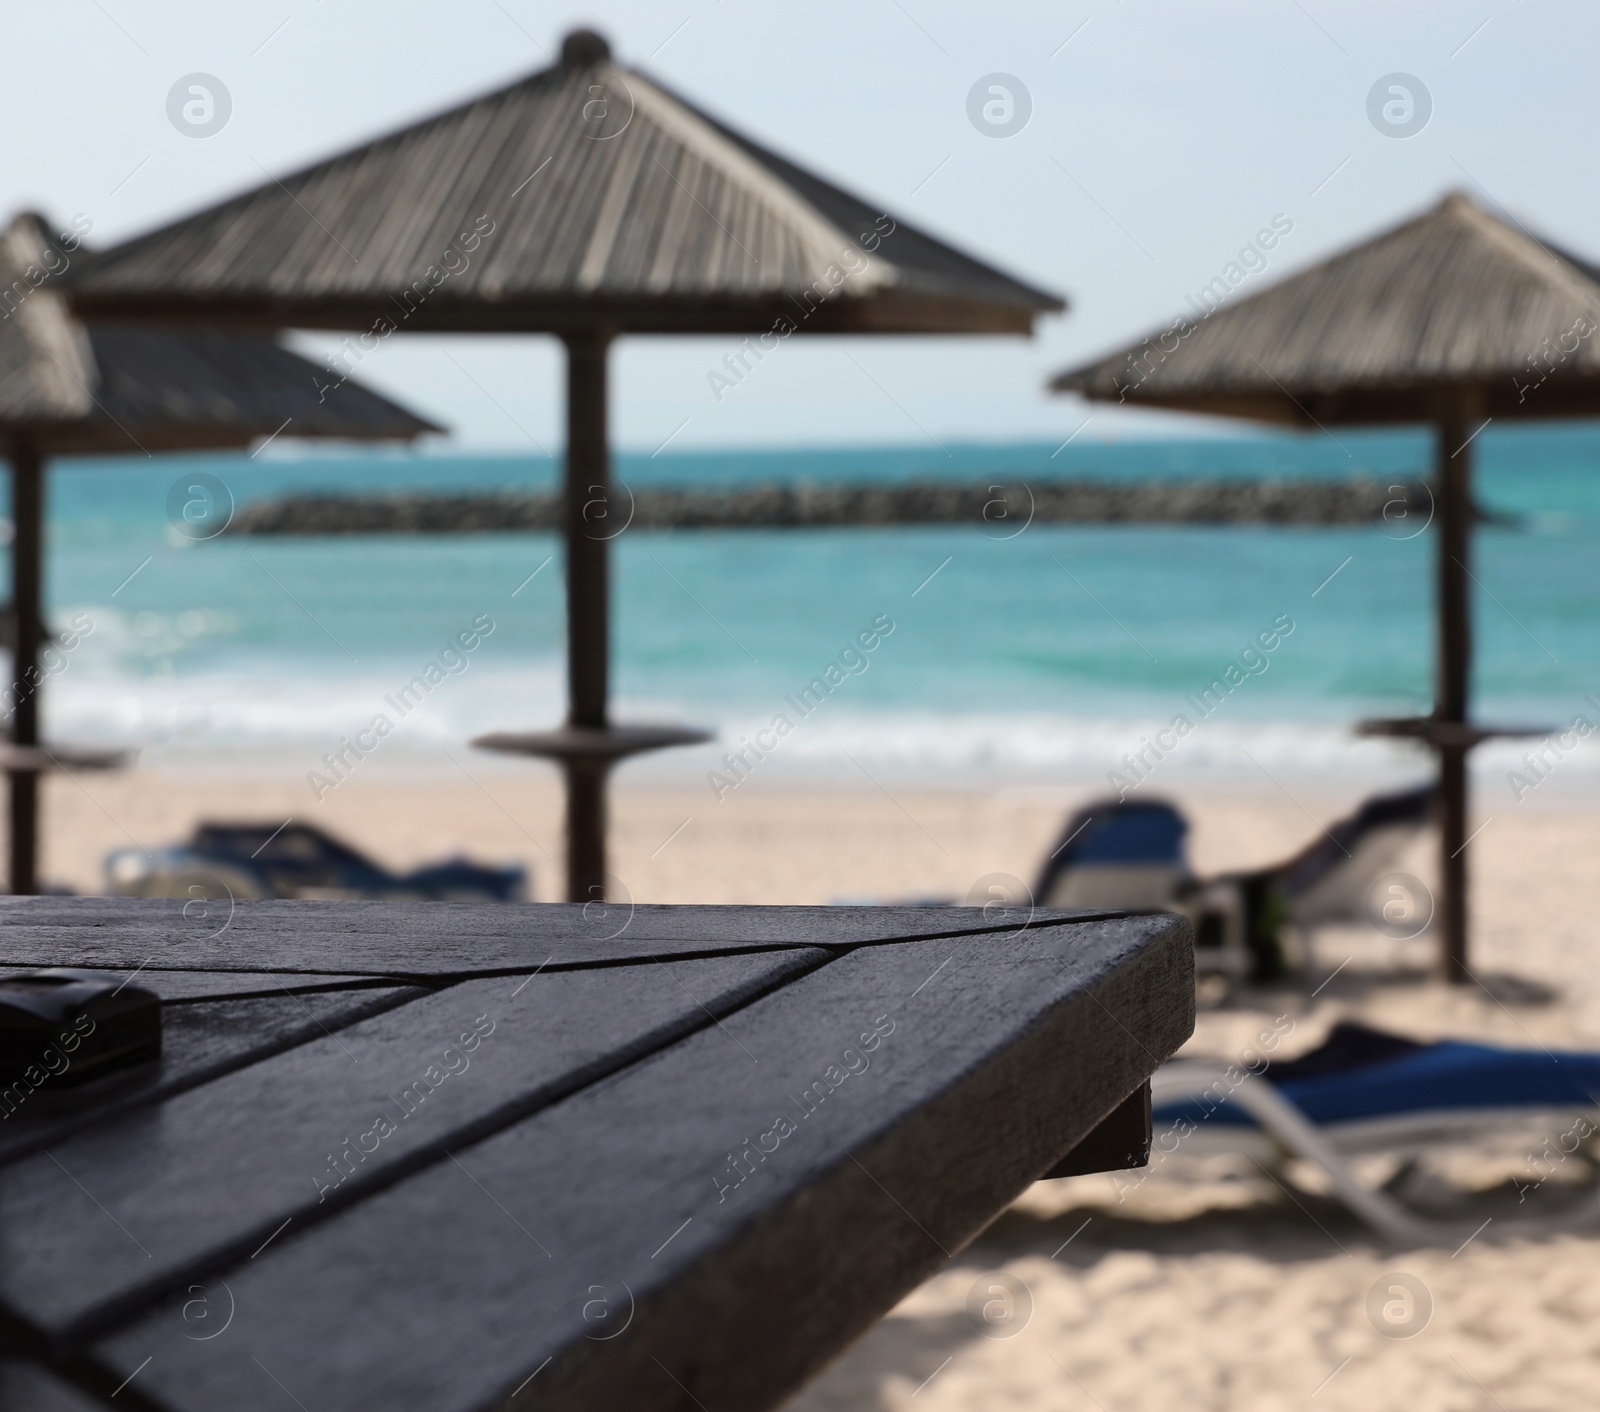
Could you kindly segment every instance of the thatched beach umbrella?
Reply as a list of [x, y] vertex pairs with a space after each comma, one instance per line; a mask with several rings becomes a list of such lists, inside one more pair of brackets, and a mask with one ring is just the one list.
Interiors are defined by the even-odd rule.
[[[404, 440], [438, 428], [362, 387], [350, 386], [323, 402], [317, 380], [322, 370], [262, 335], [194, 332], [78, 321], [59, 292], [70, 271], [85, 258], [75, 232], [57, 238], [39, 215], [23, 214], [0, 237], [0, 447], [12, 469], [12, 609], [15, 619], [11, 682], [3, 705], [11, 718], [10, 740], [0, 747], [0, 765], [10, 778], [10, 892], [31, 893], [37, 889], [37, 781], [43, 771], [112, 764], [115, 753], [76, 750], [39, 741], [39, 698], [43, 682], [68, 662], [77, 631], [58, 642], [44, 626], [42, 604], [45, 467], [49, 456], [235, 448], [275, 435]], [[212, 514], [219, 511], [201, 486], [192, 501]]]
[[611, 489], [607, 432], [607, 349], [618, 334], [749, 334], [733, 360], [707, 370], [714, 386], [738, 382], [795, 333], [1030, 333], [1035, 315], [1063, 308], [1060, 301], [926, 236], [736, 133], [639, 72], [615, 64], [602, 37], [579, 30], [566, 37], [559, 63], [506, 88], [247, 193], [106, 253], [72, 285], [81, 307], [109, 316], [360, 329], [364, 345], [397, 331], [550, 333], [564, 339], [568, 358], [565, 514], [569, 712], [558, 731], [485, 736], [480, 746], [557, 759], [567, 772], [568, 896], [583, 901], [604, 893], [604, 778], [616, 760], [639, 751], [705, 738], [699, 731], [614, 725], [608, 713], [608, 543], [627, 526], [628, 506]]
[[1483, 209], [1458, 192], [1418, 218], [1250, 296], [1229, 303], [1230, 287], [1221, 279], [1194, 321], [1184, 317], [1140, 344], [1055, 378], [1051, 388], [1103, 401], [1242, 417], [1311, 430], [1349, 424], [1431, 423], [1436, 437], [1433, 506], [1412, 508], [1437, 520], [1437, 630], [1435, 707], [1428, 717], [1363, 722], [1362, 733], [1415, 739], [1429, 744], [1439, 757], [1441, 894], [1438, 908], [1447, 975], [1456, 982], [1467, 980], [1467, 752], [1493, 736], [1540, 733], [1480, 726], [1470, 718], [1471, 619], [1469, 601], [1473, 439], [1488, 421], [1600, 415], [1600, 285], [1590, 267]]

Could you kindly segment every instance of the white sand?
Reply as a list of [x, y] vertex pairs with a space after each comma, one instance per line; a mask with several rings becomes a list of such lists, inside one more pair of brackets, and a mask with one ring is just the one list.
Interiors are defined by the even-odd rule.
[[[1493, 1226], [1460, 1252], [1387, 1248], [1326, 1201], [1284, 1198], [1264, 1177], [1175, 1160], [1121, 1204], [1104, 1176], [1037, 1185], [977, 1243], [907, 1299], [791, 1404], [790, 1412], [856, 1409], [1253, 1409], [1566, 1409], [1594, 1405], [1600, 1356], [1600, 1238], [1496, 1241]], [[702, 783], [631, 785], [625, 772], [614, 798], [613, 871], [637, 901], [806, 903], [863, 897], [959, 896], [992, 871], [1031, 877], [1074, 797], [1072, 790], [1016, 789], [985, 794], [755, 785], [719, 806]], [[1443, 987], [1418, 970], [1427, 948], [1335, 934], [1319, 941], [1320, 975], [1354, 958], [1314, 1001], [1307, 985], [1203, 1017], [1191, 1048], [1215, 1054], [1244, 1044], [1268, 1015], [1293, 1013], [1295, 1048], [1311, 1047], [1338, 1016], [1351, 1015], [1419, 1035], [1470, 1034], [1513, 1045], [1600, 1046], [1599, 944], [1592, 905], [1600, 856], [1600, 811], [1530, 806], [1496, 817], [1475, 844], [1475, 970], [1483, 986]], [[397, 867], [464, 850], [479, 858], [528, 862], [542, 900], [556, 896], [561, 798], [547, 771], [491, 769], [467, 756], [475, 776], [352, 779], [316, 806], [301, 779], [135, 774], [49, 781], [45, 803], [45, 876], [87, 892], [100, 890], [100, 858], [114, 847], [175, 842], [200, 818], [311, 819]], [[1296, 796], [1187, 798], [1193, 860], [1201, 871], [1271, 860], [1296, 848], [1349, 799], [1307, 791]], [[1420, 1277], [1434, 1301], [1431, 1323], [1408, 1341], [1381, 1337], [1365, 1314], [1369, 1288], [1394, 1270]], [[968, 1292], [998, 1271], [1024, 1282], [1032, 1312], [987, 1338], [967, 1312]], [[1454, 1173], [1487, 1185], [1518, 1169], [1514, 1151], [1495, 1165], [1488, 1153]], [[1556, 998], [1542, 1004], [1528, 982], [1548, 987]]]

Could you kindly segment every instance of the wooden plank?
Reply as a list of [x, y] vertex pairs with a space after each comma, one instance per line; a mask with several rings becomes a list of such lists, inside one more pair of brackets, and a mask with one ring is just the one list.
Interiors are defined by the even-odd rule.
[[1014, 936], [859, 948], [639, 1064], [337, 1215], [308, 1237], [288, 1232], [264, 1255], [205, 1276], [242, 1311], [227, 1335], [204, 1343], [183, 1337], [180, 1302], [169, 1301], [95, 1347], [117, 1373], [150, 1360], [140, 1382], [174, 1412], [280, 1412], [287, 1395], [307, 1407], [472, 1412], [491, 1407], [759, 1410], [775, 1405], [965, 1243], [1189, 1036], [1194, 1018], [1189, 926], [1177, 917], [1145, 917]]
[[416, 987], [393, 987], [243, 1000], [199, 1001], [163, 1006], [163, 1052], [158, 1061], [77, 1089], [54, 1089], [49, 1082], [26, 1094], [13, 1087], [0, 1090], [0, 1164], [55, 1143], [65, 1135], [122, 1112], [170, 1097], [299, 1045], [335, 1034], [346, 1026], [428, 993]]
[[[245, 1258], [291, 1221], [297, 1234], [358, 1198], [488, 1135], [721, 1015], [758, 993], [829, 959], [824, 951], [795, 951], [631, 967], [619, 972], [572, 972], [465, 982], [310, 1042], [165, 1101], [82, 1131], [8, 1167], [0, 1191], [0, 1300], [25, 1324], [52, 1338], [105, 1318], [107, 1309], [185, 1286], [192, 1271], [223, 1259]], [[747, 1062], [736, 1042], [714, 1029], [729, 1064]]]
[[[481, 904], [278, 900], [237, 903], [222, 937], [184, 923], [177, 900], [0, 898], [0, 964], [33, 966], [72, 965], [126, 972], [148, 961], [167, 969], [260, 971], [404, 977], [515, 973], [544, 965], [551, 969], [745, 949], [854, 945], [973, 932], [1014, 930], [1028, 913], [998, 917], [976, 908], [732, 906], [720, 907], [536, 904], [485, 907]], [[1032, 924], [1043, 927], [1119, 914], [1073, 909], [1038, 909]]]

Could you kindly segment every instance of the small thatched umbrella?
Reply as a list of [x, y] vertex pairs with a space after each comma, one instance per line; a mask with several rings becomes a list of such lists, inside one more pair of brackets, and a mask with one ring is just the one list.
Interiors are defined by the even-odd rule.
[[699, 731], [613, 725], [608, 714], [608, 542], [627, 525], [628, 508], [612, 504], [607, 433], [607, 349], [614, 337], [627, 333], [748, 334], [733, 363], [707, 371], [728, 387], [773, 355], [791, 333], [1030, 333], [1035, 316], [1063, 303], [924, 235], [734, 132], [639, 72], [616, 65], [600, 35], [580, 30], [566, 37], [559, 63], [506, 88], [284, 178], [107, 252], [72, 285], [79, 306], [106, 316], [362, 329], [374, 341], [394, 331], [552, 333], [565, 340], [568, 358], [565, 512], [569, 710], [563, 729], [487, 736], [480, 746], [559, 759], [567, 773], [567, 895], [576, 901], [603, 895], [605, 774], [618, 759], [639, 751], [706, 738]]
[[1434, 495], [1437, 523], [1437, 681], [1434, 711], [1426, 717], [1362, 723], [1363, 733], [1419, 739], [1437, 751], [1440, 771], [1441, 887], [1439, 910], [1446, 973], [1454, 982], [1467, 980], [1467, 754], [1475, 744], [1495, 736], [1539, 733], [1477, 726], [1470, 721], [1471, 624], [1469, 607], [1472, 440], [1489, 420], [1600, 415], [1600, 345], [1589, 337], [1600, 327], [1600, 285], [1590, 267], [1475, 205], [1459, 192], [1416, 219], [1235, 303], [1227, 302], [1229, 287], [1219, 279], [1211, 312], [1193, 323], [1185, 317], [1138, 345], [1055, 378], [1051, 387], [1104, 401], [1242, 417], [1307, 429], [1346, 424], [1432, 423], [1436, 432]]
[[319, 388], [320, 369], [263, 335], [177, 331], [77, 321], [59, 291], [70, 269], [84, 257], [76, 236], [53, 237], [42, 217], [24, 213], [0, 237], [0, 447], [12, 467], [12, 607], [15, 619], [11, 688], [5, 704], [11, 715], [10, 741], [0, 749], [10, 793], [10, 890], [30, 894], [37, 889], [37, 780], [42, 771], [111, 764], [116, 756], [39, 742], [39, 690], [49, 671], [40, 669], [40, 653], [52, 638], [43, 625], [42, 602], [45, 463], [51, 455], [235, 448], [272, 435], [404, 440], [438, 428], [363, 387], [348, 385], [324, 400]]

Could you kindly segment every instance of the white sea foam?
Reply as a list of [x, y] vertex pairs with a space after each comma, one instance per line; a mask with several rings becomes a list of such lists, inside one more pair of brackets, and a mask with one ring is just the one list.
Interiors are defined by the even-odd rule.
[[[562, 719], [564, 674], [556, 661], [505, 670], [471, 662], [459, 675], [446, 675], [414, 709], [398, 694], [422, 663], [359, 667], [346, 674], [303, 675], [279, 670], [134, 675], [103, 660], [74, 667], [52, 681], [45, 703], [47, 733], [54, 739], [135, 748], [150, 766], [239, 759], [302, 773], [383, 712], [395, 727], [381, 751], [389, 766], [440, 757], [488, 730], [549, 727]], [[889, 778], [920, 783], [1050, 779], [1105, 780], [1114, 772], [1133, 779], [1126, 763], [1171, 720], [1150, 708], [1114, 713], [867, 711], [829, 702], [801, 720], [760, 760], [748, 755], [739, 769], [763, 778]], [[1257, 720], [1221, 717], [1201, 722], [1191, 735], [1144, 769], [1135, 796], [1210, 780], [1269, 790], [1294, 779], [1354, 779], [1374, 783], [1424, 777], [1430, 766], [1417, 746], [1357, 737], [1339, 720]], [[771, 723], [772, 711], [709, 708], [701, 702], [623, 699], [614, 707], [617, 720], [693, 723], [715, 729], [712, 745], [650, 757], [629, 767], [703, 778]], [[1500, 741], [1484, 746], [1473, 757], [1480, 784], [1508, 808], [1517, 802], [1507, 778], [1535, 742]], [[1599, 737], [1577, 743], [1539, 785], [1541, 798], [1592, 780], [1600, 768]]]
[[[1170, 716], [1091, 716], [1030, 712], [945, 715], [931, 712], [821, 715], [803, 721], [753, 768], [756, 773], [885, 773], [922, 779], [988, 777], [1023, 780], [1039, 776], [1107, 780], [1114, 773], [1133, 780], [1126, 760], [1170, 722]], [[1204, 721], [1191, 735], [1140, 771], [1143, 777], [1129, 797], [1197, 781], [1215, 780], [1272, 790], [1280, 780], [1357, 778], [1370, 782], [1424, 777], [1431, 769], [1428, 756], [1416, 745], [1356, 736], [1348, 723], [1326, 720], [1233, 720]], [[1473, 767], [1482, 781], [1498, 780], [1509, 804], [1514, 802], [1504, 778], [1533, 742], [1493, 742], [1477, 751]], [[1591, 780], [1600, 769], [1600, 745], [1583, 741], [1549, 779]], [[714, 764], [722, 767], [721, 755], [768, 724], [764, 717], [739, 717], [723, 723]]]
[[395, 725], [395, 738], [413, 747], [447, 746], [487, 730], [548, 723], [559, 719], [564, 688], [561, 673], [555, 666], [488, 672], [472, 664], [464, 672], [444, 676], [417, 706], [399, 694], [425, 664], [382, 666], [337, 675], [291, 676], [281, 671], [224, 671], [199, 674], [134, 676], [105, 670], [70, 671], [54, 682], [46, 702], [47, 730], [56, 738], [140, 748], [164, 747], [330, 748], [343, 736], [365, 727], [381, 712]]

